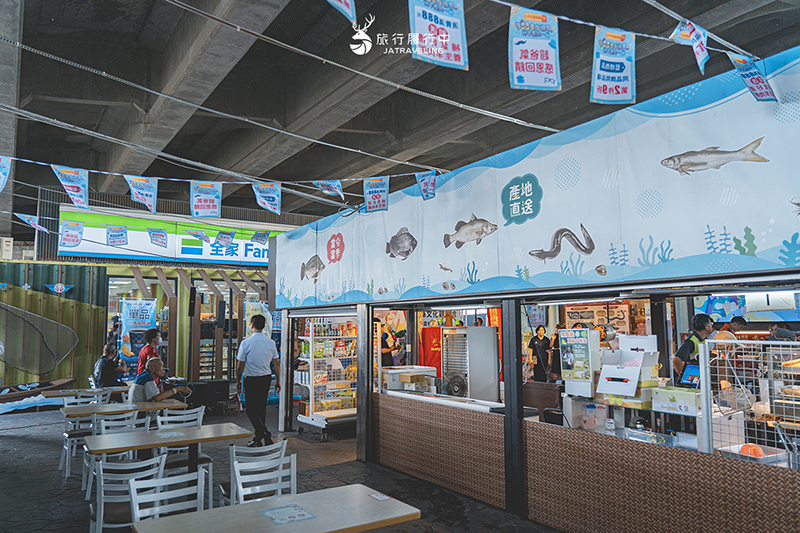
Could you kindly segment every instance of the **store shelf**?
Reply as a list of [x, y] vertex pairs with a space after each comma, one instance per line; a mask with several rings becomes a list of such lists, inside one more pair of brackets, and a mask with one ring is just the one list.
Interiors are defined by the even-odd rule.
[[358, 338], [355, 336], [313, 336], [315, 337], [309, 336], [299, 336], [298, 338], [301, 340], [311, 341], [312, 339], [316, 342], [322, 342], [326, 340], [355, 340]]

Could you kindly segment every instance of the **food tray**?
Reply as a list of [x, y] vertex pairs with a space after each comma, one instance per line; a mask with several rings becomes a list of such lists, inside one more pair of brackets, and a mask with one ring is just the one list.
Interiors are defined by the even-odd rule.
[[767, 446], [752, 444], [752, 446], [758, 446], [764, 453], [765, 457], [755, 457], [750, 455], [739, 453], [740, 449], [746, 445], [738, 444], [716, 448], [721, 456], [733, 458], [761, 464], [767, 464], [776, 465], [785, 464], [788, 460], [788, 455], [786, 451], [782, 449]]

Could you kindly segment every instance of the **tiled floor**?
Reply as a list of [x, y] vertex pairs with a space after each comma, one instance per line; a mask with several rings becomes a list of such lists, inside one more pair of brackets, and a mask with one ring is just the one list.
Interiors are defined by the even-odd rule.
[[[287, 453], [296, 453], [298, 458], [298, 493], [351, 483], [362, 483], [420, 509], [422, 518], [409, 523], [378, 529], [384, 532], [443, 532], [482, 531], [559, 533], [552, 529], [519, 519], [505, 512], [438, 486], [378, 465], [355, 461], [355, 439], [352, 432], [332, 433], [328, 442], [322, 442], [319, 433], [288, 433], [282, 436], [289, 439]], [[57, 469], [62, 440], [63, 417], [59, 411], [0, 415], [0, 532], [13, 533], [48, 531], [71, 533], [88, 531], [88, 505], [80, 488], [81, 464], [79, 457], [74, 458], [72, 476], [68, 479]], [[214, 474], [216, 480], [229, 479], [228, 441], [203, 445], [203, 451], [215, 459]], [[237, 413], [226, 415], [224, 419], [251, 429], [246, 415]], [[270, 406], [267, 419], [271, 429], [277, 426], [277, 407]], [[224, 417], [210, 413], [204, 418], [206, 423], [220, 422]], [[282, 437], [273, 430], [273, 438]]]

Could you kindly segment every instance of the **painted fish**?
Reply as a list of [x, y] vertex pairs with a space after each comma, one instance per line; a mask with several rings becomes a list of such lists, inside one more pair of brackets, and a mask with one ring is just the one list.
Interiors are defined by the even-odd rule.
[[575, 233], [567, 228], [561, 228], [552, 234], [551, 242], [551, 246], [549, 250], [539, 249], [530, 251], [529, 254], [539, 260], [545, 261], [557, 257], [561, 251], [561, 240], [566, 239], [580, 254], [589, 255], [594, 251], [595, 247], [594, 242], [585, 227], [581, 223], [580, 228], [584, 237], [586, 244], [581, 243]]
[[318, 255], [313, 255], [307, 262], [302, 264], [300, 273], [301, 281], [306, 278], [311, 279], [315, 285], [325, 266], [322, 260]]
[[660, 163], [666, 167], [677, 171], [682, 175], [687, 175], [691, 172], [706, 170], [711, 168], [718, 169], [728, 163], [737, 161], [768, 162], [769, 160], [754, 152], [760, 145], [764, 137], [762, 137], [736, 151], [723, 151], [716, 147], [711, 147], [698, 151], [690, 151], [664, 159]]
[[449, 247], [451, 243], [455, 243], [456, 248], [459, 249], [467, 242], [476, 241], [476, 245], [480, 244], [482, 239], [493, 233], [497, 230], [498, 226], [487, 221], [487, 220], [477, 218], [473, 212], [468, 222], [460, 221], [455, 225], [455, 233], [451, 234], [445, 234], [443, 240], [445, 248]]
[[392, 258], [401, 258], [401, 260], [405, 260], [416, 249], [418, 242], [410, 233], [406, 227], [402, 227], [398, 231], [386, 244], [386, 253]]
[[603, 266], [602, 264], [596, 267], [595, 270], [600, 276], [606, 276], [607, 274], [607, 269], [604, 264]]
[[[440, 269], [444, 271], [452, 272], [454, 271], [450, 268], [439, 263], [439, 265]], [[800, 204], [796, 204], [798, 205], [799, 208], [800, 206]]]

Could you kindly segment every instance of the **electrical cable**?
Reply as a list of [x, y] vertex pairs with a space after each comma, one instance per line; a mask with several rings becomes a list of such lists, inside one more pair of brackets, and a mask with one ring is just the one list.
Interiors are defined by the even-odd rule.
[[[64, 64], [83, 70], [160, 97], [208, 112], [221, 117], [239, 121], [277, 133], [282, 134], [308, 142], [346, 151], [398, 164], [407, 165], [428, 170], [447, 171], [442, 169], [408, 161], [403, 161], [367, 152], [360, 150], [315, 139], [294, 133], [243, 117], [216, 110], [169, 95], [154, 90], [96, 69], [47, 53], [13, 40], [0, 36], [0, 41], [17, 47], [21, 49]], [[173, 162], [176, 166], [181, 166], [178, 162]], [[301, 181], [291, 183], [303, 183]]]
[[530, 128], [556, 133], [562, 131], [551, 127], [534, 124], [508, 116], [454, 101], [443, 97], [405, 86], [401, 84], [362, 72], [358, 70], [284, 43], [278, 40], [247, 29], [189, 5], [178, 0], [163, 0], [168, 3], [217, 23], [278, 47], [319, 61], [325, 64], [339, 68], [351, 73], [385, 85], [464, 110], [499, 120]]

